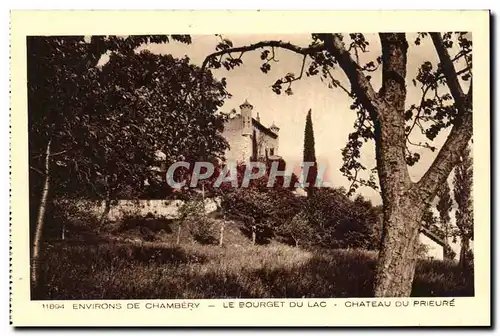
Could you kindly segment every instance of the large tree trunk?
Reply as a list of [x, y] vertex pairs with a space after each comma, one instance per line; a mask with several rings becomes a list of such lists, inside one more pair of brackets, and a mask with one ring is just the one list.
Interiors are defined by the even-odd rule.
[[180, 240], [181, 230], [182, 225], [179, 224], [177, 232], [176, 243], [178, 245], [180, 244]]
[[419, 235], [423, 211], [419, 205], [411, 201], [410, 198], [400, 195], [396, 201], [398, 203], [390, 203], [384, 207], [384, 221], [383, 236], [376, 271], [374, 294], [377, 297], [408, 297], [411, 293], [417, 258], [417, 249], [419, 241]]
[[449, 226], [450, 224], [448, 220], [448, 223], [445, 223], [444, 232], [444, 242], [445, 244], [443, 248], [443, 256], [444, 260], [452, 260], [453, 258], [453, 251], [450, 245], [449, 244]]
[[110, 211], [111, 205], [111, 193], [109, 183], [109, 178], [107, 175], [105, 178], [106, 188], [105, 207], [103, 212], [99, 221], [99, 225], [101, 226], [105, 221], [108, 217]]
[[406, 93], [405, 79], [406, 73], [406, 53], [408, 46], [404, 34], [381, 34], [383, 69], [383, 85], [379, 94], [381, 98], [377, 105], [377, 115], [373, 118], [375, 122], [377, 165], [384, 208], [382, 239], [376, 271], [374, 287], [374, 295], [378, 297], [405, 297], [410, 296], [416, 262], [416, 250], [421, 222], [425, 206], [414, 194], [406, 163], [405, 152], [406, 139], [405, 134], [405, 121], [404, 117]]
[[[383, 84], [372, 110], [370, 110], [375, 128], [377, 165], [384, 208], [384, 224], [381, 248], [376, 270], [374, 293], [376, 297], [410, 297], [416, 262], [415, 255], [424, 208], [433, 200], [437, 192], [437, 187], [442, 184], [458, 161], [459, 155], [472, 135], [472, 85], [466, 97], [460, 87], [454, 68], [447, 51], [443, 46], [439, 36], [433, 36], [438, 54], [444, 70], [448, 85], [458, 107], [460, 115], [456, 120], [448, 138], [430, 167], [418, 183], [414, 183], [410, 180], [405, 158], [406, 141], [404, 116], [406, 95], [406, 53], [408, 45], [404, 34], [380, 34], [383, 67], [382, 80]], [[373, 94], [367, 91], [371, 97]]]
[[461, 237], [461, 246], [459, 260], [459, 266], [462, 268], [466, 268], [468, 265], [468, 255], [470, 248], [470, 241], [469, 239], [465, 237]]
[[45, 157], [45, 172], [44, 170], [45, 178], [44, 185], [42, 191], [37, 220], [36, 225], [36, 229], [33, 244], [32, 260], [31, 275], [32, 287], [36, 288], [38, 284], [38, 275], [40, 252], [40, 248], [42, 241], [43, 229], [45, 220], [45, 216], [49, 191], [50, 183], [50, 163], [51, 143], [50, 139], [47, 144], [46, 152]]
[[377, 166], [384, 209], [384, 224], [381, 251], [376, 270], [374, 291], [376, 296], [410, 296], [414, 271], [415, 261], [412, 255], [417, 244], [421, 218], [426, 204], [430, 203], [435, 196], [438, 185], [442, 184], [458, 161], [459, 154], [472, 136], [472, 84], [467, 95], [463, 93], [450, 57], [439, 33], [431, 33], [447, 83], [459, 112], [449, 136], [430, 167], [418, 183], [414, 183], [410, 180], [405, 159], [406, 140], [405, 133], [405, 118], [407, 49], [408, 44], [404, 33], [381, 33], [380, 38], [382, 49], [382, 87], [377, 94], [368, 79], [346, 49], [341, 37], [336, 34], [322, 34], [326, 50], [332, 54], [349, 79], [352, 90], [359, 101], [370, 115], [374, 125], [376, 145]]
[[106, 220], [107, 219], [110, 212], [111, 206], [111, 201], [109, 197], [109, 192], [105, 200], [105, 207], [103, 212], [99, 221], [99, 224], [102, 225]]
[[225, 220], [223, 220], [223, 223], [222, 221], [220, 229], [219, 246], [222, 247], [223, 245], [224, 230], [225, 226]]

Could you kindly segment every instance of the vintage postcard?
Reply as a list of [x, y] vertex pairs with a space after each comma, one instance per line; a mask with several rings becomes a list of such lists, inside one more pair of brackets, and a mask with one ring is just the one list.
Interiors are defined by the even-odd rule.
[[490, 240], [490, 42], [489, 11], [344, 11], [340, 12], [190, 11], [15, 11], [11, 12], [11, 323], [15, 326], [485, 326], [491, 325]]

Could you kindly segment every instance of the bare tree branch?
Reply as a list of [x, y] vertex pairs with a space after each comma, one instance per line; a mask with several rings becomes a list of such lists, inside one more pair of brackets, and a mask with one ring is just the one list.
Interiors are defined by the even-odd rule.
[[[456, 75], [459, 76], [466, 72], [468, 72], [470, 73], [472, 69], [470, 66], [468, 66], [463, 69], [457, 72]], [[446, 78], [446, 76], [444, 75], [439, 76], [436, 80], [437, 83], [438, 81]]]
[[376, 103], [378, 96], [371, 84], [360, 68], [358, 64], [353, 60], [349, 52], [345, 49], [345, 45], [342, 41], [340, 34], [320, 34], [325, 43], [325, 47], [334, 57], [347, 76], [351, 84], [352, 90], [371, 114], [376, 117], [377, 113]]
[[417, 109], [417, 114], [413, 123], [409, 130], [406, 134], [407, 139], [408, 139], [412, 132], [415, 126], [419, 120], [421, 111], [422, 111], [422, 106], [424, 102], [428, 91], [431, 87], [430, 85], [427, 85], [425, 89], [421, 90], [423, 91], [422, 96], [419, 107]]
[[216, 57], [235, 52], [241, 52], [242, 54], [245, 52], [267, 47], [280, 48], [292, 51], [299, 54], [303, 55], [307, 55], [324, 50], [324, 46], [322, 44], [305, 48], [297, 46], [289, 42], [280, 41], [274, 40], [268, 41], [263, 41], [253, 44], [246, 46], [230, 48], [223, 50], [215, 52], [207, 56], [203, 62], [202, 67], [202, 71], [204, 71], [207, 65], [209, 60]]
[[353, 60], [342, 41], [340, 34], [320, 34], [325, 43], [307, 47], [300, 47], [288, 42], [274, 40], [264, 41], [240, 47], [229, 48], [215, 52], [207, 56], [203, 62], [202, 67], [202, 72], [205, 70], [210, 59], [227, 54], [238, 52], [242, 53], [268, 47], [285, 49], [305, 56], [327, 50], [333, 55], [350, 80], [353, 90], [369, 110], [374, 110], [374, 103], [378, 97], [377, 94], [357, 63]]
[[454, 125], [445, 143], [430, 167], [418, 183], [417, 186], [420, 195], [425, 199], [429, 199], [434, 196], [438, 185], [442, 184], [458, 161], [462, 150], [463, 150], [472, 136], [472, 81], [467, 95], [465, 95], [458, 79], [456, 70], [439, 33], [431, 33], [432, 38], [449, 88], [454, 100], [459, 113], [454, 121]]
[[453, 97], [460, 112], [460, 113], [464, 113], [468, 109], [465, 105], [465, 96], [463, 91], [460, 85], [453, 62], [451, 59], [447, 49], [444, 45], [442, 38], [440, 33], [430, 33], [432, 39], [439, 58], [442, 70], [448, 84], [448, 86]]
[[339, 80], [335, 79], [331, 73], [329, 67], [325, 66], [326, 71], [330, 78], [332, 82], [332, 85], [340, 87], [350, 98], [354, 98], [352, 93], [345, 87], [341, 84]]
[[298, 77], [297, 77], [290, 75], [286, 75], [285, 78], [285, 82], [284, 80], [283, 84], [288, 84], [288, 86], [287, 90], [290, 90], [291, 88], [292, 83], [301, 79], [303, 76], [305, 64], [307, 57], [307, 55], [304, 55], [302, 62], [300, 73]]
[[[64, 150], [56, 153], [50, 154], [50, 157], [52, 157], [63, 154], [69, 151], [70, 150]], [[31, 158], [37, 158], [42, 156], [46, 154], [40, 154]]]
[[31, 166], [29, 168], [37, 172], [43, 176], [46, 176], [46, 174], [42, 172], [36, 168], [35, 168]]

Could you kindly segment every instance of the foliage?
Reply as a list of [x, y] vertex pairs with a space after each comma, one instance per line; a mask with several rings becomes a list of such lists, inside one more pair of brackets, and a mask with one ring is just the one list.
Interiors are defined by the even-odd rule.
[[[423, 91], [420, 103], [412, 105], [407, 100], [407, 84], [404, 80], [407, 73], [407, 33], [380, 33], [381, 55], [365, 64], [360, 62], [360, 55], [370, 49], [370, 43], [362, 33], [338, 34], [313, 34], [311, 44], [305, 48], [281, 41], [263, 41], [244, 47], [234, 47], [231, 41], [221, 36], [215, 52], [206, 58], [201, 68], [202, 77], [207, 67], [232, 69], [241, 65], [244, 52], [261, 49], [262, 71], [268, 73], [275, 59], [275, 48], [287, 49], [303, 56], [300, 74], [289, 72], [271, 86], [275, 93], [292, 94], [291, 84], [302, 78], [307, 67], [306, 76], [318, 75], [333, 89], [342, 89], [352, 100], [351, 110], [356, 111], [356, 121], [343, 154], [344, 164], [340, 171], [353, 182], [348, 191], [351, 195], [359, 185], [378, 186], [372, 173], [368, 178], [360, 176], [369, 169], [360, 163], [361, 149], [364, 143], [374, 139], [377, 159], [377, 168], [385, 216], [384, 231], [394, 233], [399, 230], [401, 220], [405, 221], [405, 229], [420, 228], [420, 223], [404, 212], [424, 210], [420, 203], [427, 204], [436, 196], [437, 190], [456, 164], [458, 155], [472, 137], [472, 43], [467, 32], [419, 33], [414, 44], [420, 44], [429, 36], [436, 49], [439, 65], [425, 59], [412, 83]], [[97, 76], [96, 64], [105, 52], [132, 55], [135, 48], [142, 43], [169, 37], [154, 37], [133, 38], [93, 37], [88, 44], [84, 38], [73, 38], [45, 46], [40, 50], [63, 50], [53, 68], [52, 51], [44, 58], [37, 58], [39, 52], [28, 44], [28, 71], [42, 78], [50, 78], [50, 83], [29, 84], [29, 90], [38, 90], [35, 100], [29, 100], [30, 107], [42, 111], [30, 120], [30, 131], [36, 135], [29, 139], [35, 143], [34, 153], [39, 154], [50, 140], [54, 140], [54, 153], [67, 153], [73, 143], [74, 127], [78, 128], [85, 124], [86, 104], [98, 104], [91, 98], [77, 94], [83, 86], [100, 91], [97, 86], [91, 85]], [[411, 241], [385, 241], [377, 269], [376, 296], [408, 296], [413, 273], [401, 274], [408, 268], [404, 263], [412, 261], [411, 248], [400, 249]], [[419, 161], [421, 155], [414, 151], [414, 147], [436, 150], [432, 142], [440, 132], [448, 127], [452, 128], [447, 140], [420, 181], [415, 184], [409, 178], [408, 167]], [[74, 182], [77, 187], [88, 188], [87, 177], [95, 168], [83, 160], [76, 168], [87, 167], [79, 178], [85, 183]], [[198, 88], [190, 91], [201, 93], [202, 107], [211, 98], [206, 81], [200, 80]], [[103, 177], [106, 193], [110, 193], [110, 184], [120, 179], [117, 172], [112, 169], [110, 173]], [[378, 93], [373, 87], [369, 73], [381, 70], [382, 84]], [[340, 79], [334, 69], [341, 69], [350, 83], [349, 90]], [[335, 231], [350, 221], [332, 221], [328, 227]], [[140, 174], [132, 173], [126, 184], [138, 184]], [[59, 60], [66, 62], [78, 71], [59, 66]], [[48, 72], [32, 70], [39, 64], [48, 68]], [[33, 161], [33, 171], [44, 161]], [[415, 140], [414, 133], [427, 139], [423, 141]], [[183, 42], [190, 42], [189, 37], [176, 37]], [[74, 105], [73, 95], [83, 98]], [[242, 197], [244, 204], [250, 204], [253, 200]], [[259, 218], [274, 218], [275, 215], [266, 214]], [[251, 212], [259, 213], [254, 203]], [[322, 226], [329, 221], [317, 220]], [[261, 204], [275, 201], [267, 198]], [[388, 269], [393, 269], [395, 274], [388, 274]], [[466, 212], [462, 211], [459, 216], [466, 217]], [[88, 148], [99, 150], [97, 145]], [[47, 84], [47, 90], [39, 89]], [[105, 156], [98, 151], [98, 157]], [[311, 61], [305, 68], [306, 60]], [[61, 160], [63, 168], [66, 160]]]
[[217, 240], [216, 236], [215, 221], [208, 217], [206, 213], [204, 200], [198, 195], [196, 197], [183, 203], [179, 210], [179, 225], [188, 229], [194, 239], [201, 244], [215, 244]]
[[470, 155], [470, 149], [468, 147], [463, 151], [459, 165], [455, 168], [454, 183], [454, 199], [457, 204], [457, 208], [455, 216], [457, 225], [462, 235], [470, 239], [473, 239], [473, 208], [472, 191], [473, 175], [472, 158]]
[[438, 193], [438, 197], [437, 210], [438, 210], [441, 224], [444, 227], [449, 227], [451, 219], [450, 217], [450, 213], [453, 202], [451, 198], [449, 185], [447, 181], [440, 189]]
[[470, 252], [469, 241], [474, 239], [474, 228], [473, 205], [472, 193], [473, 181], [473, 173], [472, 158], [470, 154], [470, 149], [467, 147], [462, 153], [459, 165], [455, 168], [454, 183], [454, 198], [457, 205], [457, 209], [455, 213], [456, 225], [458, 228], [458, 233], [461, 239], [461, 249], [460, 260], [463, 265], [472, 264], [472, 250]]
[[[276, 165], [277, 171], [281, 172], [286, 171], [286, 162], [282, 158], [276, 159], [260, 158], [256, 160], [252, 160], [250, 164], [243, 162], [237, 163], [235, 167], [235, 176], [233, 176], [232, 163], [218, 162], [214, 163], [214, 174], [209, 178], [202, 181], [209, 195], [220, 195], [232, 192], [233, 190], [242, 186], [244, 182], [248, 183], [247, 188], [254, 188], [263, 191], [270, 189], [284, 189], [294, 190], [299, 180], [297, 176], [292, 173], [288, 176], [276, 176], [271, 186], [267, 186], [272, 182], [270, 173], [273, 165]], [[255, 166], [258, 164], [263, 164], [266, 170], [262, 177], [254, 178], [245, 181], [247, 169], [252, 174], [256, 174], [260, 170]], [[215, 184], [221, 175], [226, 178], [235, 178], [235, 182], [224, 181], [218, 186]], [[187, 176], [187, 181], [189, 181], [190, 176]]]
[[215, 220], [207, 216], [200, 216], [197, 220], [189, 225], [190, 232], [193, 237], [198, 243], [203, 244], [217, 244], [217, 228], [214, 226], [219, 223]]
[[316, 233], [316, 240], [313, 244], [329, 248], [359, 248], [378, 249], [379, 240], [375, 233], [377, 222], [377, 213], [371, 202], [366, 200], [360, 195], [353, 201], [348, 198], [342, 189], [319, 188], [313, 196], [306, 201], [303, 208], [310, 225]]
[[[143, 43], [152, 42], [160, 43], [170, 40], [169, 36], [92, 37], [89, 41], [83, 37], [34, 37], [28, 39], [30, 153], [40, 153], [48, 139], [52, 139], [53, 151], [57, 153], [56, 165], [52, 166], [54, 178], [57, 182], [56, 193], [103, 198], [128, 198], [137, 197], [144, 192], [144, 180], [154, 182], [156, 176], [150, 167], [159, 165], [157, 154], [160, 149], [165, 156], [164, 161], [169, 163], [182, 159], [189, 161], [210, 157], [220, 157], [228, 146], [222, 135], [224, 116], [214, 113], [229, 95], [225, 89], [225, 81], [215, 81], [210, 72], [202, 73], [200, 68], [190, 64], [188, 58], [176, 59], [169, 55], [156, 55], [145, 51], [138, 53], [134, 50]], [[34, 170], [44, 162], [39, 155], [31, 160]], [[174, 40], [189, 43], [191, 38], [184, 36], [172, 36]], [[204, 83], [203, 103], [197, 86], [200, 81]], [[110, 57], [107, 62], [100, 61], [102, 55], [108, 51]], [[189, 123], [191, 127], [179, 129], [176, 125]]]
[[441, 228], [443, 232], [443, 237], [446, 244], [444, 248], [445, 249], [444, 254], [446, 259], [454, 259], [456, 254], [450, 246], [448, 242], [449, 238], [453, 236], [450, 214], [453, 203], [451, 197], [451, 193], [448, 182], [447, 180], [443, 185], [443, 187], [439, 189], [438, 194], [438, 198], [437, 209], [439, 213], [439, 219]]
[[307, 217], [307, 216], [303, 210], [298, 213], [290, 220], [285, 221], [282, 225], [278, 227], [276, 231], [277, 235], [284, 238], [284, 241], [296, 247], [307, 247], [312, 246], [315, 241], [315, 230], [311, 226]]
[[443, 227], [441, 227], [437, 217], [435, 215], [431, 208], [431, 204], [427, 204], [425, 207], [424, 213], [422, 219], [422, 226], [427, 229], [433, 233], [438, 237], [442, 239], [444, 239], [444, 232]]
[[[76, 237], [85, 236], [85, 233], [89, 231], [99, 232], [104, 229], [97, 220], [96, 214], [89, 211], [88, 209], [95, 206], [95, 202], [89, 200], [85, 202], [81, 200], [77, 204], [77, 200], [73, 199], [57, 199], [48, 206], [47, 212], [50, 216], [51, 225], [47, 227], [43, 234], [46, 239], [62, 239], [62, 230], [64, 230], [68, 233], [72, 234]], [[75, 238], [70, 236], [66, 234], [67, 238]]]
[[190, 221], [205, 213], [205, 209], [203, 200], [198, 194], [198, 197], [192, 199], [192, 200], [184, 202], [179, 208], [179, 221]]
[[[350, 107], [357, 115], [353, 130], [343, 151], [344, 163], [340, 171], [353, 182], [348, 191], [351, 195], [361, 184], [374, 188], [378, 188], [374, 175], [375, 170], [370, 170], [369, 178], [361, 178], [360, 173], [368, 170], [359, 160], [363, 144], [370, 140], [375, 140], [379, 134], [376, 130], [377, 119], [365, 97], [364, 87], [354, 80], [352, 74], [355, 70], [343, 64], [344, 58], [349, 57], [351, 62], [358, 68], [360, 76], [370, 79], [369, 73], [380, 72], [387, 60], [380, 56], [363, 64], [359, 63], [362, 54], [368, 52], [371, 45], [369, 40], [362, 33], [351, 33], [347, 35], [335, 34], [312, 34], [312, 41], [308, 47], [304, 48], [280, 41], [262, 41], [252, 45], [235, 48], [230, 40], [222, 38], [215, 52], [207, 57], [204, 66], [218, 68], [222, 64], [229, 70], [243, 64], [242, 57], [246, 52], [263, 48], [261, 55], [262, 65], [260, 69], [265, 73], [270, 73], [272, 64], [277, 61], [274, 54], [277, 49], [289, 50], [303, 56], [302, 68], [299, 75], [290, 72], [276, 80], [271, 89], [277, 94], [285, 93], [292, 94], [291, 86], [296, 81], [302, 79], [304, 72], [307, 77], [317, 76], [332, 89], [342, 89], [353, 101]], [[411, 148], [425, 148], [435, 152], [436, 148], [431, 143], [443, 129], [452, 126], [458, 114], [458, 110], [452, 96], [446, 89], [450, 77], [445, 67], [434, 64], [426, 59], [419, 67], [416, 77], [411, 80], [414, 86], [419, 87], [423, 93], [419, 104], [411, 104], [408, 110], [404, 113], [406, 145], [404, 149], [408, 165], [413, 165], [420, 160], [420, 154]], [[437, 49], [441, 46], [457, 54], [451, 60], [457, 65], [465, 65], [462, 69], [451, 75], [459, 76], [463, 82], [469, 83], [472, 76], [472, 42], [465, 32], [447, 33], [432, 36]], [[350, 90], [343, 84], [335, 70], [339, 65], [347, 75], [352, 85]], [[429, 33], [417, 33], [414, 44], [419, 45], [429, 38]], [[416, 142], [412, 139], [417, 131], [430, 141]], [[232, 55], [232, 51], [241, 53], [236, 60]], [[343, 56], [344, 46], [349, 56]], [[342, 43], [342, 47], [337, 46]]]
[[[30, 175], [39, 173], [34, 169], [39, 168], [43, 162], [43, 157], [39, 154], [45, 152], [45, 147], [48, 141], [52, 139], [53, 147], [53, 158], [57, 157], [57, 165], [69, 161], [66, 155], [74, 146], [78, 139], [78, 135], [75, 129], [88, 120], [84, 118], [89, 112], [89, 106], [95, 103], [99, 99], [101, 88], [98, 84], [98, 68], [96, 67], [102, 56], [108, 52], [112, 54], [131, 54], [135, 48], [144, 43], [153, 42], [162, 43], [172, 39], [188, 43], [191, 39], [187, 36], [147, 35], [142, 36], [130, 36], [122, 38], [115, 36], [93, 36], [88, 39], [82, 36], [27, 37], [28, 109], [30, 164], [33, 168]], [[82, 181], [73, 180], [65, 183], [73, 183], [72, 187], [77, 190]], [[60, 174], [53, 174], [52, 178], [57, 178]], [[32, 187], [40, 187], [33, 183]]]
[[287, 189], [278, 189], [260, 190], [256, 188], [243, 188], [226, 194], [223, 198], [222, 206], [229, 218], [243, 222], [245, 234], [250, 235], [254, 226], [258, 229], [257, 239], [261, 242], [267, 242], [274, 237], [292, 245], [296, 245], [308, 247], [347, 248], [357, 248], [378, 249], [380, 236], [377, 232], [378, 215], [376, 210], [370, 202], [359, 196], [354, 200], [350, 200], [342, 189], [319, 188], [312, 196], [306, 199], [296, 196]]
[[221, 206], [229, 219], [237, 220], [243, 223], [243, 232], [249, 236], [255, 231], [256, 233], [256, 242], [261, 244], [269, 242], [275, 235], [275, 231], [285, 223], [291, 220], [300, 210], [301, 199], [297, 198], [289, 189], [281, 188], [270, 188], [263, 190], [253, 187], [248, 188], [240, 188], [223, 195]]
[[416, 254], [418, 259], [425, 259], [429, 251], [429, 250], [428, 246], [419, 242], [416, 250]]

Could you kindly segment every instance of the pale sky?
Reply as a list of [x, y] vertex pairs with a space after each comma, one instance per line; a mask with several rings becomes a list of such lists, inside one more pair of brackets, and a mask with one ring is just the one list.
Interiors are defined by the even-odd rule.
[[[271, 64], [271, 69], [266, 75], [259, 69], [263, 62], [260, 58], [260, 50], [245, 53], [242, 58], [243, 65], [230, 71], [224, 69], [212, 70], [217, 78], [226, 77], [228, 85], [227, 89], [233, 95], [232, 99], [227, 100], [221, 110], [228, 113], [233, 107], [239, 112], [239, 106], [246, 98], [254, 107], [254, 118], [259, 111], [262, 124], [268, 126], [274, 122], [281, 128], [279, 136], [279, 154], [286, 160], [288, 165], [297, 165], [302, 158], [305, 121], [308, 110], [312, 109], [316, 156], [319, 164], [327, 165], [325, 180], [337, 187], [348, 187], [351, 183], [338, 171], [342, 165], [341, 150], [345, 145], [355, 119], [355, 113], [348, 108], [353, 101], [339, 88], [331, 89], [320, 80], [320, 76], [306, 77], [305, 72], [302, 79], [293, 83], [293, 95], [276, 95], [271, 89], [271, 84], [289, 72], [299, 75], [302, 60], [302, 56], [289, 51], [276, 49], [276, 58], [279, 62]], [[206, 56], [215, 51], [215, 46], [221, 40], [213, 34], [192, 36], [193, 42], [190, 46], [174, 42], [167, 44], [153, 44], [143, 47], [155, 53], [170, 54], [176, 57], [188, 56], [194, 64], [201, 65]], [[437, 58], [431, 39], [426, 37], [418, 47], [414, 43], [416, 34], [407, 34], [409, 44], [408, 57], [407, 87], [408, 93], [407, 106], [419, 103], [421, 96], [420, 88], [414, 86], [411, 80], [416, 76], [418, 66], [427, 59], [437, 66]], [[222, 35], [232, 41], [235, 47], [264, 40], [281, 40], [303, 46], [308, 46], [311, 41], [310, 35]], [[423, 174], [437, 153], [421, 149], [421, 161], [409, 170], [412, 178], [416, 182]], [[377, 58], [380, 54], [380, 43], [377, 35], [364, 35], [370, 43], [369, 52], [360, 55], [360, 63], [364, 64]], [[368, 169], [376, 167], [374, 145], [371, 141], [364, 144], [361, 161]], [[378, 192], [366, 187], [357, 191], [376, 204], [382, 203]], [[373, 89], [378, 90], [381, 84], [381, 71], [371, 72]], [[349, 89], [346, 78], [341, 70], [334, 70], [333, 75]], [[448, 133], [444, 130], [434, 142], [434, 146], [440, 148]], [[416, 134], [411, 138], [419, 142], [424, 138]]]

